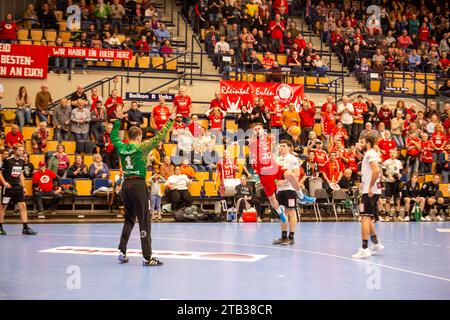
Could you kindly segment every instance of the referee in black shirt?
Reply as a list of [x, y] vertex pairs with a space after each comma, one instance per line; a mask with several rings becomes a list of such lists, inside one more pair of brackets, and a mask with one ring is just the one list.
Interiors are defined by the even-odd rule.
[[4, 235], [8, 234], [4, 231], [3, 226], [4, 214], [9, 204], [15, 205], [17, 204], [23, 226], [22, 234], [27, 235], [34, 235], [38, 234], [27, 225], [27, 213], [25, 199], [25, 187], [24, 180], [25, 180], [23, 172], [24, 168], [24, 160], [21, 158], [24, 152], [24, 147], [18, 143], [13, 146], [13, 154], [4, 160], [2, 165], [0, 168], [0, 181], [3, 187], [2, 192], [2, 200], [0, 206], [0, 235]]

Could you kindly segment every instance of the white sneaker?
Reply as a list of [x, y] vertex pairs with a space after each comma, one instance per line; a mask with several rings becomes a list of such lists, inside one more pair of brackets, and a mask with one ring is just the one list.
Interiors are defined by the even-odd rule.
[[441, 216], [437, 216], [436, 219], [439, 221], [443, 221], [446, 220], [441, 217]]
[[430, 217], [431, 216], [427, 216], [426, 218], [425, 216], [425, 221], [429, 222], [432, 221]]
[[244, 222], [241, 216], [239, 219], [240, 224], [241, 223]]
[[380, 242], [377, 244], [372, 244], [369, 249], [370, 250], [372, 255], [378, 252], [379, 251], [384, 249], [384, 247]]
[[258, 217], [257, 220], [258, 223], [262, 223], [262, 221], [260, 217]]
[[385, 222], [385, 219], [381, 216], [379, 216], [379, 221], [381, 222]]
[[84, 69], [82, 72], [83, 75], [87, 75], [87, 73]]
[[406, 222], [410, 222], [410, 217], [408, 216], [404, 218], [403, 221]]
[[422, 216], [420, 219], [420, 221], [425, 222], [427, 221], [425, 217]]
[[371, 250], [368, 248], [365, 249], [361, 248], [360, 248], [358, 252], [356, 254], [352, 255], [352, 258], [357, 259], [364, 259], [371, 256], [372, 254]]

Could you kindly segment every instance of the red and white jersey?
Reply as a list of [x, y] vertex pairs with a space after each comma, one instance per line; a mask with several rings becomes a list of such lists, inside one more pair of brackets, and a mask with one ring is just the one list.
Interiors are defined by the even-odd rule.
[[390, 152], [391, 150], [395, 150], [397, 147], [397, 146], [396, 142], [392, 139], [389, 140], [383, 139], [379, 141], [378, 145], [381, 151], [382, 162], [383, 162], [390, 158]]
[[336, 127], [335, 116], [335, 112], [332, 111], [330, 112], [325, 111], [321, 113], [321, 117], [325, 134], [330, 135]]
[[343, 167], [341, 163], [337, 159], [333, 161], [327, 161], [324, 166], [324, 170], [323, 171], [332, 182], [337, 182], [338, 179], [341, 172], [343, 172]]
[[265, 134], [261, 137], [256, 137], [251, 139], [249, 144], [250, 154], [253, 161], [252, 161], [255, 172], [260, 175], [263, 174], [270, 174], [270, 169], [278, 166], [274, 158], [272, 150], [272, 136]]
[[172, 126], [173, 130], [177, 130], [184, 129], [186, 128], [186, 124], [182, 122], [178, 123], [179, 122], [174, 122]]
[[222, 113], [217, 114], [219, 115], [215, 115], [212, 113], [211, 112], [208, 116], [208, 117], [210, 121], [210, 129], [215, 130], [222, 130], [222, 121], [224, 117]]
[[432, 154], [433, 150], [430, 139], [426, 141], [422, 141], [421, 156], [420, 161], [424, 162], [425, 163], [433, 163], [433, 158]]
[[271, 120], [271, 126], [274, 127], [282, 127], [282, 120], [283, 116], [284, 108], [281, 106], [272, 105], [270, 108]]
[[[446, 141], [446, 137], [444, 133], [440, 132], [434, 132], [432, 135], [431, 140], [436, 148], [442, 148], [444, 145]], [[440, 152], [442, 151], [437, 151]]]
[[352, 170], [352, 172], [358, 172], [358, 161], [355, 153], [349, 150], [345, 150], [342, 156], [346, 159], [348, 160], [345, 166], [346, 167]]
[[223, 179], [234, 179], [235, 177], [235, 166], [237, 166], [236, 160], [226, 159], [220, 159], [217, 164], [216, 170], [220, 176], [221, 184], [223, 184]]
[[152, 115], [154, 119], [156, 127], [156, 129], [160, 130], [162, 129], [169, 118], [170, 114], [170, 109], [166, 106], [156, 105], [152, 111]]
[[324, 166], [328, 160], [328, 155], [326, 151], [320, 149], [316, 149], [315, 152], [315, 156], [314, 161], [318, 164], [320, 173], [321, 172], [323, 172], [323, 170]]
[[188, 96], [179, 96], [179, 95], [174, 98], [174, 102], [173, 103], [176, 108], [176, 114], [180, 114], [184, 117], [186, 117], [190, 116], [190, 106], [192, 103], [191, 98]]
[[362, 122], [363, 120], [363, 114], [367, 109], [367, 105], [364, 103], [354, 102], [353, 105], [354, 109], [354, 113], [353, 118], [354, 116], [354, 121], [358, 122]]
[[421, 145], [421, 140], [418, 138], [412, 138], [408, 137], [406, 140], [407, 154], [413, 156], [415, 156], [419, 154], [420, 153]]

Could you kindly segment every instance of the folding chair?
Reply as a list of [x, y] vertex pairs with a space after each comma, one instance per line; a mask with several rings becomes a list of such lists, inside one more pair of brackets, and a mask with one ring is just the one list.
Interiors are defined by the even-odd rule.
[[[324, 189], [316, 189], [314, 195], [316, 199], [316, 201], [315, 205], [320, 218], [320, 221], [322, 221], [320, 210], [320, 206], [327, 207], [333, 209], [335, 209], [333, 205], [330, 201], [326, 190]], [[336, 210], [333, 210], [336, 218], [337, 221], [337, 215], [335, 211]]]
[[[343, 201], [349, 199], [349, 195], [343, 191], [341, 190], [336, 190], [332, 192], [332, 202], [336, 216], [336, 221], [338, 221], [336, 206], [337, 205], [343, 206], [342, 205]], [[352, 212], [354, 218], [354, 214], [352, 210]]]
[[[297, 201], [297, 218], [300, 222], [300, 217], [299, 208], [302, 207], [312, 207], [313, 211], [315, 215], [316, 221], [319, 221], [319, 216], [321, 221], [320, 211], [316, 210], [316, 204], [314, 203], [309, 203], [301, 204], [299, 203], [301, 202]], [[309, 196], [308, 192], [306, 189], [302, 189], [303, 194]]]

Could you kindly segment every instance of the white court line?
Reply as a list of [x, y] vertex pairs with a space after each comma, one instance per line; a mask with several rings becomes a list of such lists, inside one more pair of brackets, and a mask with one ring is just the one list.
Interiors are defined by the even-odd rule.
[[[264, 245], [248, 244], [228, 242], [211, 240], [189, 239], [172, 238], [168, 238], [154, 237], [153, 239], [167, 240], [178, 241], [186, 241], [199, 242], [221, 244], [226, 244], [240, 246], [256, 247], [269, 249], [290, 251], [301, 252], [336, 258], [354, 262], [363, 263], [370, 265], [374, 265], [388, 269], [399, 271], [416, 275], [435, 279], [444, 281], [450, 283], [450, 278], [441, 277], [413, 271], [404, 269], [382, 264], [371, 262], [367, 260], [357, 260], [349, 257], [315, 251], [300, 249], [288, 248], [284, 248]], [[78, 234], [39, 234], [46, 236], [68, 236], [101, 237], [120, 238], [120, 236], [108, 235], [100, 235]]]

